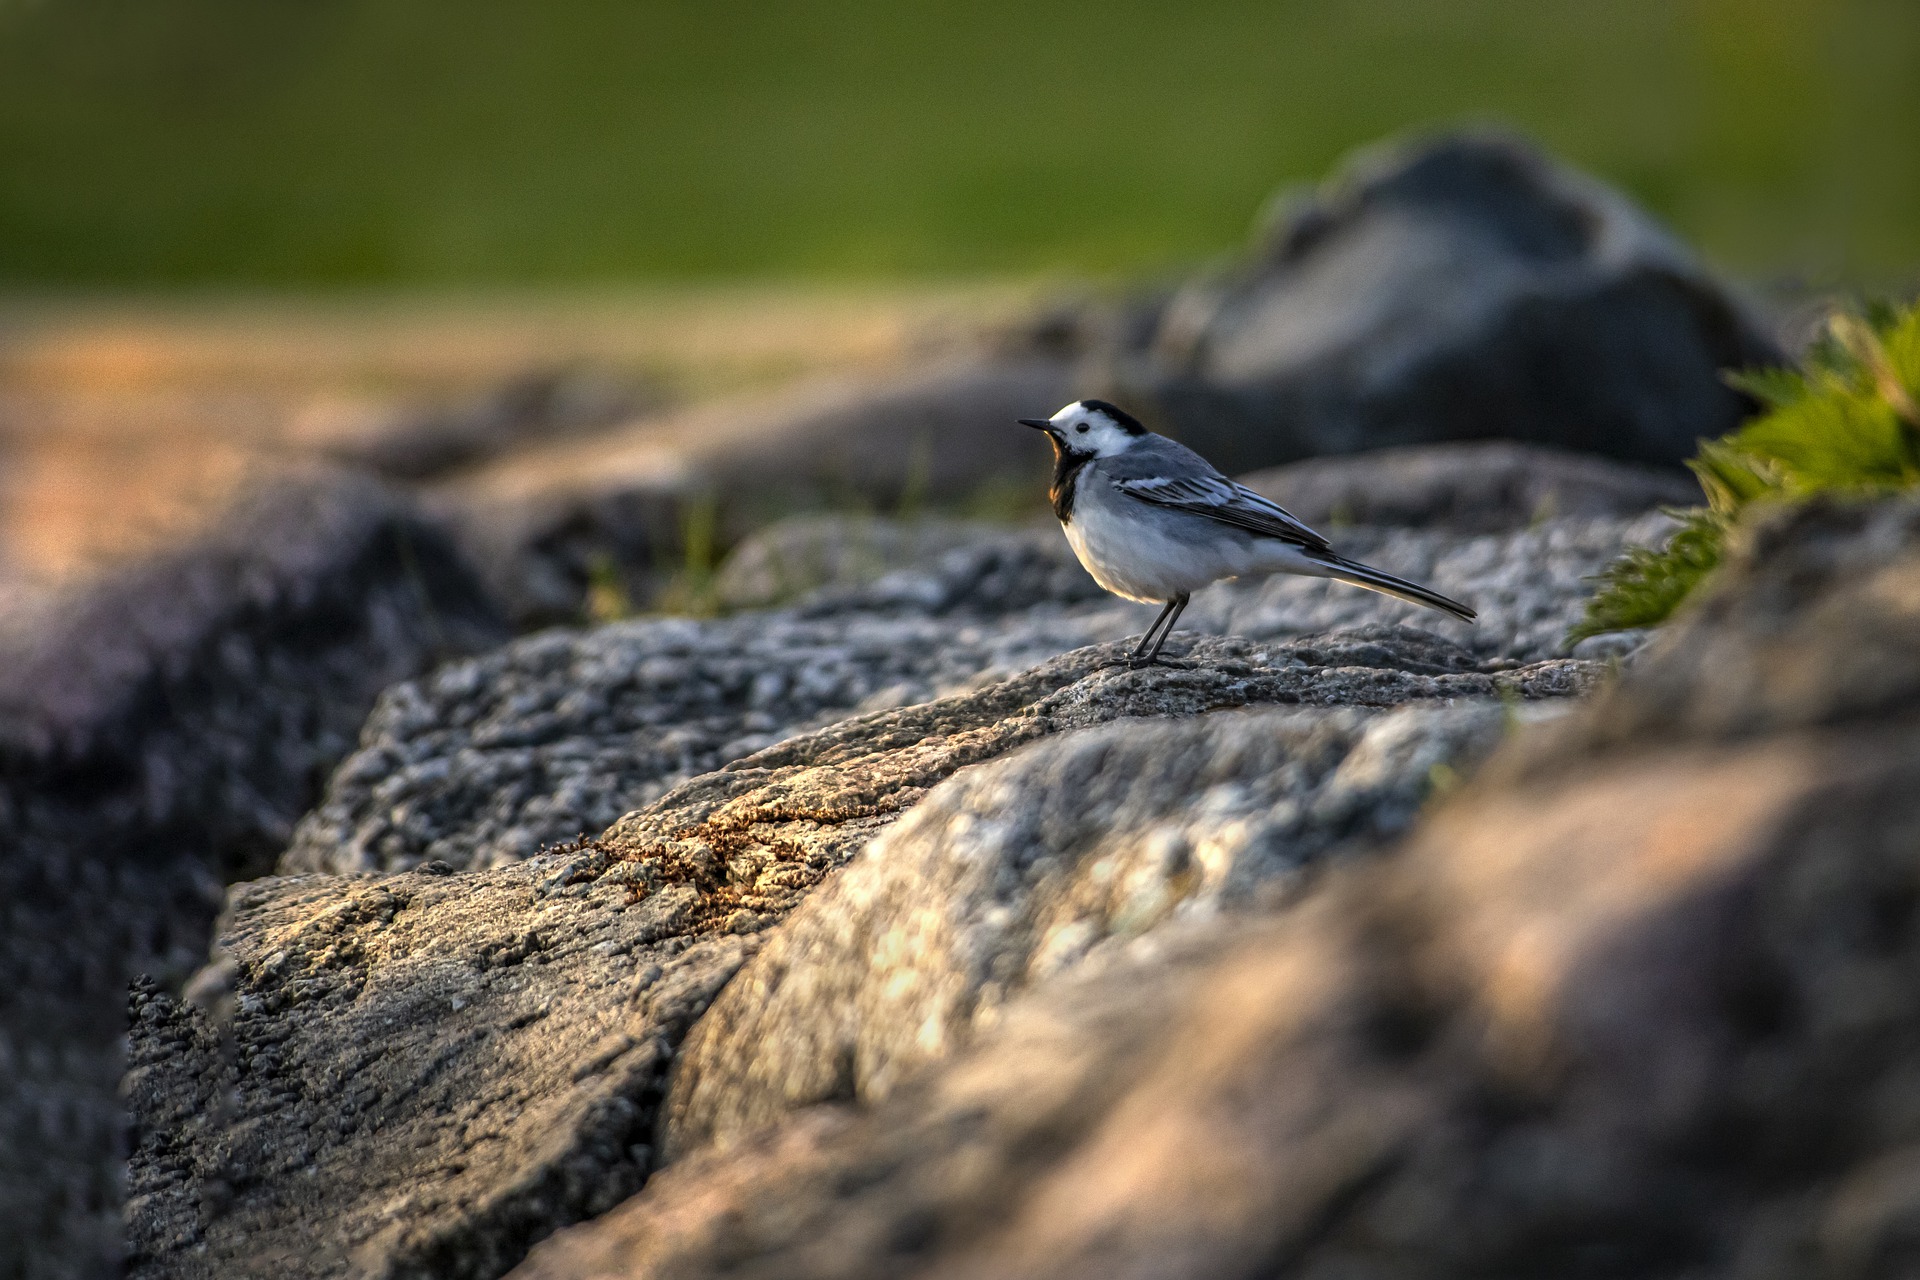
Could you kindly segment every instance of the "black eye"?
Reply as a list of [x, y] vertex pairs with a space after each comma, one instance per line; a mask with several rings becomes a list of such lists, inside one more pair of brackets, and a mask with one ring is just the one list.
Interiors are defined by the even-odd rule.
[[1080, 433], [1085, 434], [1089, 429], [1088, 424], [1082, 423], [1077, 426], [1076, 430]]

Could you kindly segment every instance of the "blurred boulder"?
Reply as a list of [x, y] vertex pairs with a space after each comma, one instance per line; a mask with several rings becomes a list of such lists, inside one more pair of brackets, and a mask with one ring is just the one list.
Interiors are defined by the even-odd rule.
[[1733, 429], [1751, 407], [1720, 379], [1724, 369], [1784, 363], [1784, 354], [1765, 328], [1674, 239], [1621, 195], [1510, 137], [1472, 133], [1366, 151], [1321, 191], [1292, 205], [1247, 266], [1221, 277], [1193, 281], [1172, 298], [1144, 352], [1115, 351], [1103, 376], [1117, 397], [1150, 402], [1166, 429], [1229, 471], [1398, 445], [1501, 437], [1671, 468], [1692, 454], [1697, 440]]
[[444, 538], [398, 494], [353, 473], [310, 470], [266, 476], [237, 492], [200, 537], [89, 579], [39, 591], [23, 588], [0, 623], [0, 776], [12, 829], [24, 837], [155, 860], [185, 852], [220, 870], [257, 867], [283, 844], [323, 772], [349, 748], [378, 690], [447, 657], [475, 651], [505, 638], [501, 620], [470, 570]]
[[379, 689], [440, 659], [498, 641], [502, 625], [453, 549], [396, 495], [360, 477], [308, 471], [243, 485], [194, 538], [83, 578], [9, 581], [0, 618], [0, 984], [0, 1218], [0, 1273], [55, 1277], [117, 1274], [124, 1115], [119, 1096], [127, 978], [141, 970], [176, 982], [200, 962], [225, 878], [267, 864], [353, 737]]
[[1697, 506], [1704, 500], [1696, 483], [1670, 471], [1624, 464], [1590, 455], [1506, 441], [1378, 449], [1360, 454], [1306, 460], [1240, 477], [1241, 482], [1279, 503], [1309, 525], [1335, 527], [1346, 525], [1408, 526], [1478, 533], [1501, 532], [1557, 517], [1589, 518], [1638, 514], [1666, 506]]
[[892, 507], [904, 501], [954, 500], [1015, 476], [1043, 491], [1047, 451], [1013, 420], [1051, 410], [1073, 397], [1070, 367], [1054, 360], [947, 361], [909, 374], [825, 379], [749, 400], [706, 405], [572, 443], [516, 453], [435, 488], [429, 498], [521, 626], [581, 620], [591, 579], [611, 567], [633, 600], [644, 601], [683, 563], [690, 539], [721, 551], [772, 516], [822, 505]]
[[[136, 1119], [128, 1217], [133, 1275], [499, 1275], [539, 1235], [609, 1208], [645, 1177], [666, 1068], [687, 1024], [761, 939], [828, 874], [951, 775], [1036, 740], [1092, 726], [1272, 703], [1367, 707], [1568, 697], [1596, 677], [1594, 665], [1560, 660], [1494, 673], [1459, 647], [1401, 628], [1272, 644], [1212, 639], [1192, 646], [1192, 669], [1127, 669], [1123, 641], [1080, 650], [960, 696], [842, 719], [687, 782], [590, 841], [516, 864], [463, 874], [435, 862], [398, 876], [286, 876], [233, 889], [217, 961], [192, 986], [197, 1005], [138, 991], [128, 1089]], [[1391, 786], [1378, 799], [1405, 804]]]
[[[1920, 680], [1920, 506], [1902, 503], [1796, 511], [1737, 548], [1717, 589], [1590, 707], [1521, 733], [1390, 856], [1335, 866], [1318, 889], [1275, 911], [1169, 928], [1013, 1000], [966, 1049], [908, 1074], [870, 1106], [829, 1105], [667, 1169], [618, 1211], [539, 1246], [516, 1276], [1150, 1277], [1598, 1275], [1892, 1277], [1920, 1268], [1914, 1152], [1920, 1141], [1920, 729], [1912, 696]], [[865, 936], [906, 928], [927, 906], [881, 897]], [[997, 940], [969, 963], [990, 970]], [[881, 974], [845, 989], [883, 989]]]
[[420, 481], [478, 463], [516, 447], [541, 444], [615, 425], [660, 405], [660, 393], [638, 384], [578, 370], [532, 372], [510, 379], [492, 392], [442, 404], [371, 397], [329, 397], [308, 403], [291, 419], [282, 443], [397, 480]]

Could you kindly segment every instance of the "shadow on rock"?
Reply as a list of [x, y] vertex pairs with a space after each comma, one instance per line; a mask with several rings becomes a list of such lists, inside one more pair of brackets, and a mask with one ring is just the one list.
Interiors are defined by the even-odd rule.
[[379, 689], [444, 658], [499, 642], [504, 627], [449, 544], [389, 490], [346, 474], [309, 471], [243, 490], [200, 538], [91, 579], [37, 590], [17, 583], [0, 622], [0, 973], [0, 1142], [19, 1148], [0, 1164], [0, 1221], [25, 1226], [0, 1232], [0, 1273], [16, 1245], [49, 1269], [72, 1263], [82, 1275], [110, 1272], [117, 1251], [124, 1114], [118, 1094], [127, 979], [141, 971], [178, 983], [200, 962], [226, 880], [263, 869], [353, 737]]

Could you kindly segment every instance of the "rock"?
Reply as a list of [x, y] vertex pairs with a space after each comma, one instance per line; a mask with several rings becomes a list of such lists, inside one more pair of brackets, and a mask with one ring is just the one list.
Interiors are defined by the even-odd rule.
[[15, 585], [0, 621], [0, 993], [0, 1222], [0, 1274], [107, 1275], [116, 1267], [124, 1118], [116, 1087], [121, 1073], [126, 980], [141, 970], [178, 982], [202, 959], [224, 878], [270, 859], [352, 738], [379, 688], [436, 660], [498, 641], [502, 631], [472, 577], [440, 537], [391, 492], [349, 475], [307, 472], [243, 490], [197, 539], [77, 582]]
[[459, 867], [499, 865], [604, 828], [624, 813], [653, 801], [679, 783], [857, 709], [927, 701], [936, 693], [1023, 669], [1080, 642], [1082, 628], [1038, 625], [1004, 635], [923, 616], [810, 618], [790, 614], [744, 616], [707, 622], [679, 619], [614, 624], [589, 631], [543, 633], [387, 692], [366, 725], [362, 748], [336, 772], [320, 805], [302, 821], [280, 864], [283, 871], [398, 869], [438, 859]]
[[[1143, 631], [1154, 610], [1085, 595], [1085, 581], [1056, 530], [1037, 535], [1003, 534], [944, 554], [929, 566], [899, 570], [863, 587], [835, 585], [783, 611], [706, 621], [660, 620], [536, 636], [388, 692], [367, 722], [361, 749], [338, 769], [318, 807], [303, 820], [280, 866], [287, 871], [400, 869], [438, 858], [459, 867], [501, 864], [598, 830], [687, 778], [853, 712], [917, 703], [1011, 676], [1067, 650]], [[1548, 521], [1517, 533], [1476, 537], [1411, 530], [1351, 530], [1341, 549], [1474, 602], [1483, 613], [1474, 627], [1367, 592], [1297, 577], [1223, 584], [1199, 595], [1188, 613], [1195, 630], [1272, 641], [1319, 631], [1405, 623], [1447, 634], [1483, 661], [1536, 662], [1556, 655], [1590, 588], [1588, 581], [1630, 542], [1658, 542], [1672, 524], [1657, 517]], [[1192, 632], [1181, 630], [1171, 644], [1180, 653]]]
[[1621, 631], [1586, 637], [1573, 645], [1567, 656], [1596, 661], [1625, 661], [1635, 656], [1646, 645], [1652, 630], [1645, 628], [1630, 628]]
[[539, 1246], [515, 1276], [1001, 1277], [1671, 1275], [1716, 1277], [1900, 1275], [1920, 1266], [1911, 1171], [1920, 1125], [1913, 1052], [1920, 1034], [1920, 936], [1913, 907], [1920, 878], [1920, 650], [1899, 641], [1920, 626], [1920, 504], [1796, 511], [1737, 550], [1716, 589], [1591, 706], [1517, 735], [1388, 857], [1341, 862], [1302, 900], [1226, 922], [1170, 928], [1010, 1000], [998, 1020], [945, 1062], [911, 1072], [870, 1106], [831, 1105], [667, 1169], [618, 1211]]
[[74, 847], [134, 849], [150, 863], [177, 849], [191, 852], [219, 870], [257, 867], [285, 841], [321, 773], [346, 752], [377, 691], [443, 658], [500, 642], [504, 630], [469, 569], [399, 496], [351, 474], [318, 472], [275, 480], [241, 495], [204, 538], [68, 591], [47, 593], [8, 613], [0, 633], [0, 776], [13, 832]]
[[608, 1208], [644, 1176], [666, 1062], [693, 1012], [819, 880], [953, 773], [1042, 738], [1123, 718], [1178, 717], [1260, 703], [1377, 706], [1462, 699], [1567, 697], [1596, 677], [1595, 666], [1562, 660], [1488, 673], [1468, 651], [1415, 631], [1386, 628], [1265, 645], [1232, 638], [1193, 644], [1191, 670], [1116, 666], [1124, 641], [1069, 653], [1013, 678], [945, 699], [845, 718], [687, 782], [578, 847], [465, 875], [436, 862], [397, 876], [290, 876], [236, 888], [221, 937], [225, 969], [196, 984], [230, 1023], [147, 991], [134, 1026], [130, 1094], [136, 1118], [130, 1233], [137, 1275], [329, 1274], [493, 1276], [541, 1233]]
[[1145, 358], [1115, 357], [1106, 376], [1116, 399], [1135, 394], [1153, 403], [1170, 431], [1230, 472], [1379, 447], [1500, 437], [1672, 468], [1693, 453], [1697, 440], [1731, 430], [1751, 407], [1720, 380], [1723, 369], [1785, 363], [1779, 346], [1679, 243], [1619, 194], [1508, 137], [1464, 134], [1365, 152], [1319, 194], [1296, 203], [1251, 264], [1224, 279], [1193, 282], [1170, 302]]
[[1508, 714], [1498, 703], [1468, 700], [1442, 709], [1269, 710], [1144, 725], [1129, 721], [1057, 737], [959, 775], [932, 792], [803, 904], [698, 1024], [677, 1064], [664, 1118], [661, 1150], [672, 1160], [715, 1140], [727, 1144], [809, 1104], [841, 1099], [876, 1102], [918, 1063], [947, 1055], [1032, 984], [1054, 980], [1089, 957], [1172, 925], [1300, 891], [1305, 871], [1324, 857], [1400, 834], [1430, 791], [1466, 774], [1499, 739]]
[[428, 498], [522, 626], [581, 620], [590, 579], [611, 565], [634, 601], [651, 599], [664, 574], [683, 561], [687, 521], [713, 517], [721, 550], [775, 513], [832, 503], [895, 506], [903, 500], [954, 500], [1011, 476], [1044, 477], [1045, 451], [1013, 419], [1074, 398], [1069, 367], [1047, 360], [941, 361], [919, 371], [882, 377], [836, 376], [749, 400], [705, 405], [572, 443], [517, 453], [434, 488]]
[[1644, 654], [1645, 672], [1578, 722], [1579, 732], [1596, 748], [1666, 736], [1737, 739], [1800, 725], [1843, 723], [1858, 716], [1889, 715], [1920, 694], [1920, 667], [1913, 644], [1916, 611], [1920, 611], [1920, 519], [1911, 503], [1851, 504], [1822, 501], [1741, 531], [1723, 554], [1727, 566], [1687, 608], [1687, 625], [1661, 629]]
[[127, 1227], [132, 1277], [497, 1276], [554, 1225], [603, 1211], [640, 1186], [648, 1168], [653, 1106], [679, 1033], [755, 946], [755, 939], [707, 936], [690, 926], [693, 891], [663, 891], [633, 903], [626, 881], [570, 886], [564, 858], [550, 858], [479, 876], [430, 871], [388, 877], [285, 877], [236, 887], [219, 945], [232, 959], [224, 1021], [148, 987], [135, 989], [128, 1098], [136, 1120]]
[[286, 428], [285, 444], [399, 480], [415, 481], [435, 477], [498, 455], [518, 446], [537, 445], [615, 425], [659, 406], [660, 392], [580, 371], [538, 371], [513, 378], [488, 393], [442, 404], [404, 402], [374, 397], [318, 399], [301, 408]]
[[[1640, 516], [1663, 508], [1699, 505], [1698, 485], [1670, 472], [1509, 441], [1386, 449], [1296, 463], [1239, 478], [1308, 522], [1350, 536], [1351, 526], [1435, 529], [1459, 533], [1508, 533], [1560, 518], [1589, 520]], [[734, 548], [715, 576], [714, 595], [723, 608], [756, 608], [782, 604], [813, 593], [851, 591], [892, 575], [892, 594], [905, 594], [916, 574], [964, 580], [964, 572], [942, 564], [951, 555], [956, 566], [978, 564], [980, 577], [1015, 572], [1031, 578], [1023, 589], [987, 588], [988, 602], [975, 599], [981, 589], [971, 584], [958, 600], [951, 591], [936, 595], [932, 608], [1004, 611], [1047, 600], [1100, 599], [1101, 592], [1078, 567], [1050, 519], [1014, 529], [984, 522], [935, 518], [893, 519], [867, 514], [816, 514], [785, 518], [749, 535]], [[861, 605], [874, 608], [889, 590], [858, 594]]]
[[1208, 590], [1183, 616], [1196, 630], [1265, 635], [1311, 630], [1336, 630], [1369, 623], [1415, 625], [1459, 643], [1483, 657], [1532, 662], [1563, 653], [1565, 633], [1583, 614], [1594, 576], [1615, 559], [1626, 545], [1661, 545], [1677, 526], [1667, 516], [1655, 514], [1632, 519], [1554, 519], [1510, 534], [1461, 537], [1410, 529], [1357, 529], [1342, 531], [1334, 540], [1341, 552], [1468, 600], [1481, 614], [1473, 624], [1327, 581], [1277, 576]]
[[1548, 519], [1633, 516], [1660, 508], [1698, 506], [1703, 500], [1697, 484], [1673, 473], [1540, 446], [1499, 441], [1482, 443], [1403, 447], [1347, 456], [1312, 459], [1242, 477], [1241, 482], [1279, 503], [1314, 527], [1355, 525], [1439, 528], [1468, 533], [1505, 532]]
[[[1005, 612], [1049, 601], [1076, 602], [1101, 598], [1102, 591], [1078, 565], [1053, 527], [1012, 529], [987, 522], [936, 518], [892, 519], [870, 515], [822, 514], [787, 518], [750, 535], [732, 550], [715, 577], [714, 595], [726, 609], [766, 608], [821, 592], [857, 590], [891, 574], [902, 575], [893, 581], [910, 590], [917, 574], [931, 574], [961, 587], [959, 591], [945, 590], [925, 602], [930, 611]], [[901, 592], [891, 585], [861, 594], [862, 602], [878, 602]]]
[[[1242, 269], [1192, 281], [1171, 295], [1055, 308], [968, 356], [943, 355], [910, 372], [826, 378], [764, 396], [694, 407], [579, 440], [516, 451], [433, 487], [431, 500], [522, 627], [580, 621], [595, 583], [642, 603], [657, 599], [690, 547], [725, 549], [775, 514], [820, 508], [960, 500], [1015, 478], [1038, 500], [1044, 450], [1010, 424], [1092, 392], [1122, 400], [1232, 473], [1378, 448], [1501, 438], [1677, 470], [1702, 438], [1729, 432], [1754, 406], [1721, 379], [1724, 369], [1785, 363], [1783, 348], [1677, 241], [1621, 195], [1508, 137], [1469, 133], [1369, 152], [1291, 212]], [[1589, 496], [1570, 513], [1610, 514], [1675, 486], [1618, 484], [1568, 462], [1522, 482], [1526, 461], [1506, 458], [1473, 497], [1506, 504], [1579, 490]], [[491, 432], [488, 415], [467, 414], [473, 427], [359, 431], [406, 456], [380, 464], [421, 473]]]
[[1033, 1182], [1072, 1151], [1085, 1132], [1116, 1105], [1175, 1028], [1168, 1023], [1204, 996], [1222, 929], [1212, 928], [1202, 937], [1157, 938], [1151, 959], [1096, 978], [1075, 974], [1012, 1006], [989, 1039], [958, 1057], [950, 1069], [914, 1081], [871, 1111], [834, 1104], [811, 1108], [780, 1128], [761, 1131], [730, 1151], [702, 1151], [653, 1175], [647, 1190], [593, 1223], [561, 1231], [533, 1249], [512, 1280], [623, 1280], [634, 1275], [686, 1280], [732, 1272], [743, 1277], [857, 1277], [924, 1273], [947, 1239], [988, 1239], [1019, 1213]]
[[1237, 637], [1197, 641], [1186, 653], [1193, 670], [1130, 669], [1123, 663], [1127, 641], [1077, 650], [977, 692], [848, 719], [762, 750], [683, 785], [653, 804], [622, 817], [593, 844], [607, 859], [697, 868], [699, 881], [724, 887], [727, 908], [751, 923], [781, 917], [819, 880], [954, 772], [1052, 734], [1127, 718], [1176, 717], [1266, 703], [1385, 707], [1415, 701], [1502, 697], [1518, 700], [1565, 697], [1586, 690], [1602, 668], [1565, 659], [1487, 673], [1466, 650], [1404, 627], [1368, 629], [1286, 642], [1255, 643]]

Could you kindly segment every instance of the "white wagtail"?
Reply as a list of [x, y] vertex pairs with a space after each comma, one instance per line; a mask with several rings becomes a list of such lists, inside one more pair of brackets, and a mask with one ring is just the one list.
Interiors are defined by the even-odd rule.
[[1078, 560], [1104, 589], [1136, 602], [1164, 604], [1162, 612], [1129, 658], [1135, 666], [1153, 663], [1193, 592], [1220, 579], [1275, 572], [1334, 579], [1442, 611], [1468, 622], [1476, 618], [1475, 610], [1424, 587], [1336, 554], [1326, 539], [1274, 503], [1223, 475], [1197, 453], [1170, 439], [1147, 431], [1139, 421], [1107, 401], [1088, 399], [1069, 404], [1050, 419], [1019, 419], [1022, 424], [1048, 432], [1056, 457], [1049, 497]]

